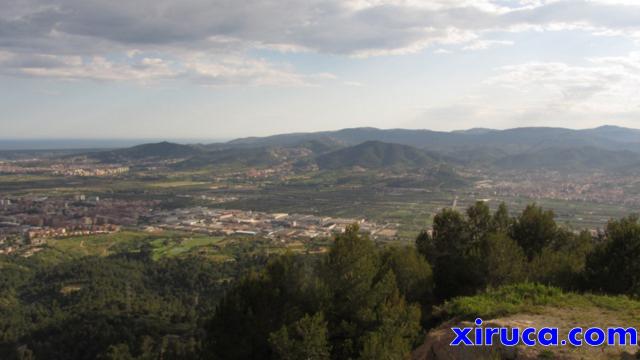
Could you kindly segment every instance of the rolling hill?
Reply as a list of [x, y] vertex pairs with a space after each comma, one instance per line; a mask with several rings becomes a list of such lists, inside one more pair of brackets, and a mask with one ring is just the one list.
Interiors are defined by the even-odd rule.
[[613, 151], [592, 147], [582, 147], [578, 148], [548, 148], [532, 152], [509, 156], [499, 159], [494, 164], [501, 168], [512, 169], [544, 169], [563, 170], [586, 171], [595, 169], [612, 170], [619, 169], [637, 164], [640, 160], [640, 154], [629, 151]]
[[539, 168], [573, 170], [608, 169], [617, 170], [640, 164], [640, 130], [609, 126], [583, 130], [538, 127], [497, 130], [481, 128], [448, 132], [424, 130], [359, 128], [309, 133], [293, 133], [270, 136], [237, 139], [229, 142], [204, 145], [185, 145], [167, 142], [147, 144], [116, 150], [88, 152], [84, 156], [103, 162], [115, 163], [132, 161], [165, 160], [183, 160], [174, 167], [181, 169], [233, 164], [248, 166], [271, 166], [288, 160], [300, 164], [317, 164], [320, 169], [338, 169], [354, 167], [399, 169], [432, 167], [437, 164], [495, 167], [499, 169], [528, 169]]
[[168, 142], [144, 144], [135, 146], [128, 148], [113, 150], [98, 152], [93, 152], [86, 154], [86, 156], [103, 162], [118, 162], [147, 159], [166, 159], [187, 158], [202, 153], [202, 150], [193, 145], [186, 145]]
[[376, 141], [368, 141], [361, 144], [337, 150], [320, 156], [316, 158], [317, 165], [322, 169], [341, 169], [355, 167], [359, 167], [369, 169], [392, 168], [399, 169], [431, 167], [443, 161], [435, 154], [431, 154], [419, 149], [410, 146]]
[[197, 154], [185, 160], [175, 164], [173, 167], [180, 170], [202, 168], [212, 166], [234, 165], [245, 166], [267, 166], [274, 165], [286, 159], [286, 153], [277, 148], [242, 148], [240, 149], [226, 149], [203, 152]]
[[552, 147], [576, 148], [581, 147], [597, 147], [609, 150], [628, 150], [640, 153], [640, 130], [631, 129], [612, 126], [605, 126], [594, 129], [578, 130], [560, 128], [538, 127], [528, 127], [502, 130], [480, 129], [473, 129], [462, 131], [445, 132], [426, 130], [358, 128], [309, 133], [299, 133], [283, 134], [265, 137], [242, 138], [227, 142], [227, 146], [238, 147], [281, 146], [290, 146], [314, 140], [327, 139], [346, 146], [359, 144], [368, 141], [378, 141], [413, 146], [418, 148], [449, 153], [488, 148], [501, 150], [510, 155]]

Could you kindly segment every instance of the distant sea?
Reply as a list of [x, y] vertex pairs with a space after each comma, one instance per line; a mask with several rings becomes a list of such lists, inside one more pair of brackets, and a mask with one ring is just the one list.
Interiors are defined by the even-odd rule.
[[198, 143], [205, 144], [225, 142], [231, 139], [0, 139], [0, 151], [15, 150], [55, 150], [78, 149], [108, 149], [129, 147], [142, 144], [166, 141], [184, 144], [196, 144]]

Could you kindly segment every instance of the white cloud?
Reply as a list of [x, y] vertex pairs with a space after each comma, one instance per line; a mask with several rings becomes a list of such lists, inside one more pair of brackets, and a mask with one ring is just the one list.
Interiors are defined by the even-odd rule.
[[487, 84], [504, 86], [525, 93], [533, 93], [544, 88], [546, 96], [565, 99], [564, 101], [574, 103], [588, 100], [592, 102], [612, 94], [632, 96], [630, 95], [640, 93], [640, 53], [632, 53], [627, 56], [621, 57], [605, 57], [591, 58], [588, 65], [580, 66], [557, 62], [535, 62], [503, 67], [499, 69], [502, 73], [487, 80]]
[[484, 50], [495, 47], [502, 46], [510, 46], [514, 44], [514, 41], [494, 40], [477, 40], [465, 46], [464, 45], [463, 50]]
[[499, 68], [501, 73], [487, 80], [486, 85], [507, 88], [510, 96], [521, 100], [514, 110], [520, 108], [518, 118], [540, 120], [546, 118], [573, 120], [592, 120], [607, 121], [618, 118], [627, 119], [633, 114], [640, 118], [640, 108], [637, 102], [637, 95], [640, 91], [640, 53], [632, 53], [626, 56], [616, 57], [600, 57], [588, 59], [587, 64], [580, 66], [557, 62], [533, 62]]
[[[414, 53], [429, 47], [447, 46], [470, 50], [481, 50], [496, 46], [512, 45], [511, 41], [491, 39], [487, 35], [501, 32], [578, 30], [601, 36], [620, 36], [640, 39], [640, 3], [631, 1], [579, 0], [546, 1], [542, 0], [507, 1], [503, 0], [328, 0], [239, 1], [221, 0], [144, 0], [133, 2], [102, 0], [4, 0], [0, 21], [0, 49], [17, 57], [32, 56], [64, 58], [78, 56], [84, 59], [80, 69], [25, 68], [21, 73], [35, 76], [90, 77], [105, 79], [167, 77], [178, 68], [196, 68], [208, 78], [213, 71], [215, 82], [227, 78], [232, 85], [240, 78], [249, 83], [303, 83], [306, 76], [254, 58], [249, 54], [252, 49], [267, 49], [280, 52], [311, 52], [361, 57]], [[172, 64], [168, 69], [157, 64], [150, 66], [150, 75], [140, 74], [136, 67], [144, 64], [111, 59], [121, 57], [133, 58], [150, 54]], [[207, 63], [191, 64], [178, 62], [204, 53], [211, 54]], [[16, 70], [9, 67], [0, 70], [5, 73]], [[220, 70], [238, 77], [221, 75]]]
[[343, 85], [347, 86], [356, 87], [360, 87], [364, 86], [361, 82], [353, 81], [345, 81], [344, 80]]
[[610, 123], [633, 127], [637, 127], [640, 116], [640, 104], [637, 99], [640, 89], [640, 52], [633, 52], [624, 56], [587, 58], [583, 64], [577, 65], [560, 62], [530, 62], [497, 68], [497, 73], [478, 86], [455, 98], [438, 105], [419, 109], [413, 119], [401, 126], [416, 128], [450, 129], [452, 125], [459, 128], [480, 127], [509, 128], [519, 126], [564, 126], [585, 128]]
[[448, 54], [452, 53], [452, 51], [442, 48], [441, 48], [434, 50], [434, 54], [441, 55]]
[[212, 58], [204, 54], [195, 54], [191, 53], [169, 59], [148, 56], [144, 53], [137, 51], [128, 53], [126, 59], [111, 59], [101, 56], [84, 57], [72, 55], [21, 55], [4, 52], [0, 53], [0, 66], [7, 75], [45, 77], [73, 80], [120, 81], [134, 81], [145, 84], [156, 81], [170, 79], [181, 79], [208, 86], [225, 85], [253, 85], [298, 86], [314, 85], [321, 81], [334, 80], [335, 76], [329, 73], [311, 74], [300, 74], [289, 68], [275, 65], [263, 60], [230, 55]]

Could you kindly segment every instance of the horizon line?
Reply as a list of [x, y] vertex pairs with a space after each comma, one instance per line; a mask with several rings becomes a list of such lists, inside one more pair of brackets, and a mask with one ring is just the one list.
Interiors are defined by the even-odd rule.
[[634, 128], [626, 126], [606, 124], [595, 126], [578, 128], [557, 126], [534, 126], [536, 125], [496, 128], [477, 126], [466, 128], [447, 130], [438, 130], [426, 128], [396, 127], [385, 127], [363, 126], [340, 128], [325, 130], [278, 132], [260, 135], [243, 135], [223, 137], [160, 137], [156, 136], [142, 137], [47, 137], [0, 137], [0, 141], [104, 141], [161, 141], [203, 141], [224, 142], [246, 138], [260, 138], [280, 135], [297, 134], [308, 134], [328, 132], [333, 132], [345, 130], [367, 129], [384, 130], [404, 130], [427, 131], [443, 133], [452, 133], [476, 130], [499, 131], [504, 131], [522, 129], [561, 129], [578, 131], [604, 128], [608, 127], [632, 130], [640, 130], [640, 128]]

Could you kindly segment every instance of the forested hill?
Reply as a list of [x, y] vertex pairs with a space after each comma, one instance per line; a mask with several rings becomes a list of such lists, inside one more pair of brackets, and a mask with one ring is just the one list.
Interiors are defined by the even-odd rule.
[[339, 169], [353, 167], [355, 166], [369, 169], [386, 168], [424, 168], [431, 167], [442, 161], [442, 157], [436, 154], [430, 154], [424, 151], [410, 146], [376, 141], [368, 141], [361, 144], [321, 155], [316, 160], [319, 167], [323, 169]]
[[202, 152], [197, 146], [191, 145], [186, 145], [168, 142], [151, 143], [139, 145], [127, 148], [98, 152], [92, 152], [85, 155], [103, 162], [124, 162], [145, 159], [166, 159], [183, 158], [193, 156]]
[[297, 144], [305, 141], [327, 139], [340, 143], [346, 146], [353, 145], [368, 141], [380, 141], [406, 145], [438, 151], [451, 152], [462, 149], [475, 148], [499, 148], [511, 154], [550, 147], [581, 147], [590, 146], [613, 150], [625, 150], [640, 151], [640, 130], [609, 126], [604, 126], [598, 128], [583, 130], [538, 127], [509, 129], [505, 130], [475, 129], [464, 131], [445, 132], [425, 130], [361, 128], [355, 128], [321, 132], [284, 134], [265, 137], [243, 138], [234, 140], [226, 144], [233, 146], [284, 146]]
[[325, 132], [284, 134], [261, 138], [244, 138], [225, 143], [186, 145], [166, 142], [141, 145], [129, 148], [87, 153], [83, 156], [106, 163], [166, 162], [177, 163], [174, 167], [182, 170], [187, 169], [228, 165], [267, 167], [285, 163], [316, 164], [323, 170], [331, 170], [358, 167], [373, 169], [387, 169], [428, 168], [438, 164], [490, 167], [500, 170], [508, 169], [523, 170], [548, 169], [572, 171], [617, 170], [632, 167], [640, 163], [640, 130], [607, 126], [588, 130], [576, 130], [557, 128], [519, 128], [505, 130], [473, 129], [465, 131], [443, 132], [423, 130], [359, 128]]
[[591, 147], [581, 147], [579, 148], [550, 148], [508, 156], [499, 159], [494, 163], [501, 168], [512, 169], [535, 169], [576, 170], [580, 171], [592, 169], [605, 169], [614, 170], [636, 165], [640, 164], [640, 154], [629, 151], [614, 151]]

